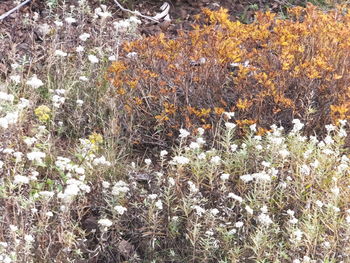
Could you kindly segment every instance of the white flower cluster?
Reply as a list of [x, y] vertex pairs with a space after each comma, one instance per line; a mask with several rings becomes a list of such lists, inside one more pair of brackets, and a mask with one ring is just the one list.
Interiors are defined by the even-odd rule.
[[66, 90], [62, 89], [58, 89], [54, 90], [55, 94], [53, 95], [51, 99], [52, 99], [53, 105], [54, 107], [59, 108], [63, 105], [65, 101], [65, 97], [63, 96], [66, 92]]
[[137, 28], [138, 25], [142, 23], [141, 22], [136, 16], [133, 16], [127, 19], [116, 22], [113, 23], [114, 27], [118, 33], [126, 33], [124, 32], [134, 33]]
[[121, 196], [119, 195], [124, 194], [128, 192], [129, 192], [130, 189], [128, 184], [123, 181], [119, 180], [121, 181], [116, 182], [113, 187], [112, 190], [112, 195], [117, 196]]
[[101, 6], [100, 4], [100, 7], [95, 8], [94, 13], [93, 19], [94, 18], [96, 19], [100, 17], [101, 19], [105, 19], [112, 16], [111, 12], [108, 11], [107, 6], [102, 4]]
[[[0, 118], [0, 128], [4, 129], [8, 129], [10, 125], [16, 124], [18, 121], [21, 113], [24, 108], [28, 107], [30, 103], [27, 99], [21, 98], [20, 97], [20, 101], [16, 104], [14, 104], [14, 97], [12, 94], [8, 94], [4, 92], [0, 92], [0, 115], [5, 114], [5, 116], [1, 117]], [[12, 111], [7, 112], [9, 107]]]
[[80, 180], [74, 179], [68, 179], [66, 183], [67, 184], [65, 189], [63, 192], [59, 192], [57, 195], [57, 197], [61, 199], [66, 203], [67, 203], [71, 202], [74, 198], [76, 196], [80, 193], [89, 193], [91, 189], [88, 185], [84, 183], [85, 176], [82, 176], [78, 179]]

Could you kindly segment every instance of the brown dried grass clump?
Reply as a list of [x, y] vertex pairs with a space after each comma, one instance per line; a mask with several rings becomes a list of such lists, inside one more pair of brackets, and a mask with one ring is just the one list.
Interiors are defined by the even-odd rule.
[[349, 76], [350, 32], [350, 15], [343, 6], [332, 11], [324, 12], [310, 4], [306, 8], [294, 7], [289, 10], [290, 19], [282, 19], [269, 12], [257, 12], [253, 24], [243, 24], [238, 21], [231, 21], [226, 10], [212, 11], [204, 8], [202, 14], [197, 16], [198, 22], [189, 33], [180, 32], [177, 38], [171, 38], [161, 34], [125, 44], [121, 53], [121, 59], [113, 64], [109, 70], [109, 78], [115, 88], [112, 93], [121, 109], [121, 126], [126, 127], [136, 143], [144, 141], [147, 136], [158, 142], [162, 142], [173, 135], [181, 126], [190, 129], [199, 125], [210, 130], [225, 111], [235, 111], [238, 125], [257, 123], [262, 130], [274, 123], [280, 123], [288, 129], [292, 119], [299, 118], [305, 123], [308, 131], [321, 131], [325, 124], [349, 117], [350, 101]]

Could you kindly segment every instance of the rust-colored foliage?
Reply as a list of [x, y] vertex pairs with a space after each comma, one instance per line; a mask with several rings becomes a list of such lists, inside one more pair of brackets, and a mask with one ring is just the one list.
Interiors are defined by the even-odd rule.
[[[350, 101], [349, 75], [350, 34], [350, 14], [341, 7], [332, 11], [324, 12], [309, 4], [307, 8], [295, 7], [289, 10], [290, 19], [282, 19], [269, 12], [257, 12], [255, 22], [251, 24], [243, 24], [238, 21], [231, 21], [226, 10], [212, 11], [205, 8], [200, 17], [201, 22], [193, 26], [193, 30], [188, 33], [179, 32], [178, 38], [172, 39], [162, 34], [138, 40], [124, 45], [121, 60], [110, 67], [110, 79], [116, 88], [114, 96], [125, 105], [124, 120], [131, 122], [139, 134], [157, 135], [162, 139], [166, 138], [166, 134], [174, 134], [173, 129], [197, 127], [201, 126], [209, 128], [219, 119], [224, 111], [234, 111], [241, 125], [255, 120], [261, 128], [267, 128], [274, 123], [289, 126], [293, 118], [298, 118], [304, 121], [309, 129], [321, 129], [325, 124], [340, 118], [345, 119], [349, 117]], [[136, 52], [137, 56], [131, 56], [129, 52]]]

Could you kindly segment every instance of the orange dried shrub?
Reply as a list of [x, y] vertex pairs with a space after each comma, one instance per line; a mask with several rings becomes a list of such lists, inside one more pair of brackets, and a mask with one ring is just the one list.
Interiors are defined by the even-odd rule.
[[296, 7], [289, 10], [290, 19], [282, 19], [269, 12], [257, 12], [253, 24], [243, 24], [238, 21], [231, 21], [226, 10], [212, 11], [204, 8], [198, 22], [189, 33], [180, 32], [176, 38], [167, 37], [163, 34], [145, 38], [125, 44], [121, 54], [121, 61], [114, 63], [109, 70], [109, 77], [115, 88], [114, 95], [119, 102], [123, 104], [123, 119], [127, 127], [132, 127], [133, 136], [158, 138], [160, 142], [181, 127], [189, 129], [200, 126], [210, 128], [216, 123], [224, 111], [235, 111], [237, 120], [255, 120], [260, 128], [268, 128], [272, 123], [282, 124], [288, 128], [293, 118], [299, 118], [311, 129], [321, 129], [325, 124], [340, 118], [349, 118], [350, 76], [349, 72], [350, 36], [350, 14], [342, 7], [332, 11], [324, 12], [309, 4], [306, 8]]

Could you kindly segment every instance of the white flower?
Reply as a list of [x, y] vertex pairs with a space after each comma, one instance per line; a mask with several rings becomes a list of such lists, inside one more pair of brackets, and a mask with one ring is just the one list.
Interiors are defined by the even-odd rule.
[[311, 170], [308, 165], [304, 164], [303, 164], [300, 169], [300, 172], [305, 175], [310, 175]]
[[242, 201], [243, 203], [243, 198], [233, 193], [229, 193], [228, 196], [228, 197], [233, 199], [241, 203]]
[[188, 183], [190, 190], [191, 193], [197, 193], [199, 190], [196, 186], [192, 181], [188, 181]]
[[159, 196], [156, 194], [149, 194], [148, 197], [149, 198], [152, 200], [154, 200]]
[[219, 214], [220, 211], [218, 209], [214, 208], [215, 209], [211, 209], [210, 212], [213, 216], [217, 216], [215, 215]]
[[98, 219], [98, 224], [99, 224], [104, 227], [108, 228], [108, 227], [112, 226], [113, 222], [111, 220], [107, 219], [100, 219], [99, 221]]
[[294, 217], [295, 211], [288, 209], [287, 212], [288, 215], [292, 217]]
[[174, 186], [176, 183], [174, 179], [175, 178], [169, 177], [168, 180], [168, 182], [170, 186]]
[[221, 162], [221, 158], [219, 156], [215, 156], [211, 158], [210, 162], [215, 165], [219, 165]]
[[94, 55], [88, 55], [88, 59], [91, 63], [95, 64], [99, 62], [99, 59]]
[[284, 149], [283, 149], [278, 152], [281, 157], [284, 158], [285, 158], [290, 155], [290, 152], [288, 150]]
[[293, 217], [293, 218], [288, 221], [292, 224], [297, 224], [298, 223], [298, 219], [297, 219]]
[[234, 228], [232, 229], [226, 233], [229, 235], [233, 235], [238, 231]]
[[85, 76], [81, 76], [80, 75], [79, 80], [84, 81], [88, 81], [89, 79]]
[[18, 230], [18, 227], [14, 225], [10, 224], [9, 227], [12, 232], [14, 232]]
[[30, 101], [24, 98], [20, 98], [20, 103], [18, 105], [19, 109], [23, 109], [29, 106], [30, 105]]
[[54, 214], [50, 211], [48, 212], [47, 212], [44, 214], [48, 217], [52, 217], [53, 215]]
[[25, 234], [24, 239], [27, 243], [30, 243], [34, 241], [34, 239], [32, 235], [26, 235]]
[[168, 153], [168, 151], [164, 150], [163, 149], [160, 153], [160, 156], [163, 157], [167, 155]]
[[54, 107], [58, 108], [65, 102], [65, 98], [58, 95], [53, 95], [52, 99]]
[[270, 217], [270, 216], [264, 213], [261, 213], [258, 217], [259, 222], [262, 224], [267, 226], [273, 223], [273, 222]]
[[253, 177], [254, 178], [258, 181], [266, 182], [271, 181], [271, 176], [264, 171], [263, 172], [255, 173], [252, 175]]
[[268, 211], [267, 206], [265, 205], [261, 207], [260, 211], [263, 213], [267, 213]]
[[197, 131], [198, 131], [198, 135], [201, 136], [204, 134], [205, 130], [202, 128], [198, 128]]
[[121, 194], [122, 193], [127, 193], [129, 191], [129, 187], [128, 184], [122, 181], [117, 181], [119, 182], [115, 183], [112, 189], [112, 194], [117, 196]]
[[77, 167], [76, 166], [75, 171], [77, 174], [83, 174], [81, 175], [85, 174], [85, 169], [82, 167]]
[[266, 167], [270, 167], [271, 165], [271, 163], [270, 162], [262, 161], [262, 164], [261, 162], [262, 166]]
[[232, 152], [235, 152], [237, 150], [238, 146], [239, 145], [233, 144], [229, 146], [231, 147], [230, 148]]
[[223, 182], [224, 181], [228, 180], [230, 176], [230, 174], [224, 173], [220, 176], [220, 178]]
[[54, 54], [57, 56], [64, 57], [66, 57], [68, 54], [67, 53], [62, 51], [63, 50], [56, 50]]
[[110, 187], [110, 183], [106, 181], [103, 181], [102, 183], [102, 187], [107, 189], [108, 188]]
[[147, 164], [145, 165], [149, 165], [153, 162], [152, 161], [151, 159], [146, 159], [143, 161]]
[[160, 210], [164, 209], [163, 208], [163, 205], [161, 200], [160, 199], [156, 201], [155, 206]]
[[77, 106], [81, 107], [83, 105], [84, 101], [79, 99], [77, 101], [76, 99]]
[[236, 124], [230, 122], [226, 122], [225, 124], [226, 128], [230, 130], [235, 128], [236, 126]]
[[33, 152], [27, 153], [27, 157], [30, 161], [34, 161], [40, 163], [42, 162], [42, 159], [46, 157], [46, 154], [44, 152], [34, 151]]
[[297, 119], [295, 119], [291, 122], [294, 124], [293, 128], [293, 132], [297, 132], [301, 130], [304, 126], [304, 124], [299, 121], [301, 120]]
[[250, 129], [252, 132], [256, 132], [257, 131], [256, 128], [256, 124], [252, 124], [251, 126], [250, 124]]
[[64, 192], [64, 193], [58, 196], [60, 198], [64, 198], [62, 199], [68, 200], [75, 196], [79, 194], [80, 190], [79, 186], [77, 185], [79, 184], [71, 184], [67, 185], [67, 186]]
[[50, 191], [41, 191], [40, 190], [39, 195], [44, 197], [49, 198], [53, 197], [55, 194], [54, 192]]
[[86, 33], [84, 33], [80, 35], [79, 38], [80, 40], [84, 42], [89, 38], [90, 38], [90, 34]]
[[202, 160], [206, 159], [206, 157], [205, 153], [201, 153], [196, 157], [200, 160]]
[[0, 160], [0, 169], [3, 167], [4, 163], [4, 162]]
[[245, 224], [241, 221], [239, 221], [235, 223], [235, 227], [238, 228], [240, 228]]
[[303, 232], [299, 229], [298, 229], [293, 232], [293, 233], [295, 237], [295, 238], [297, 241], [301, 241], [302, 235], [303, 237]]
[[58, 27], [59, 27], [63, 26], [63, 22], [59, 21], [54, 21], [54, 24]]
[[106, 17], [111, 17], [112, 15], [111, 13], [107, 11], [107, 6], [105, 5], [101, 5], [101, 7], [99, 7], [94, 10], [95, 16], [95, 18], [98, 18], [99, 15], [102, 19], [108, 18]]
[[189, 146], [191, 150], [192, 149], [199, 149], [200, 147], [200, 145], [196, 142], [191, 142]]
[[202, 216], [203, 213], [205, 213], [205, 209], [197, 205], [192, 206], [193, 209], [195, 209], [198, 216]]
[[21, 76], [17, 75], [12, 75], [9, 77], [10, 79], [11, 80], [15, 83], [18, 84], [21, 82]]
[[331, 124], [328, 125], [325, 125], [325, 127], [328, 133], [335, 130], [336, 128], [337, 127]]
[[254, 147], [259, 151], [261, 151], [263, 149], [262, 145], [259, 144]]
[[112, 166], [110, 165], [112, 164], [108, 161], [106, 159], [104, 156], [99, 157], [101, 158], [95, 158], [93, 161], [93, 165], [97, 166], [98, 165]]
[[127, 211], [127, 210], [128, 209], [122, 206], [118, 205], [113, 208], [118, 212], [119, 215], [125, 214], [123, 213]]
[[322, 208], [324, 204], [323, 203], [322, 201], [318, 200], [314, 203], [320, 208]]
[[14, 152], [13, 155], [16, 159], [16, 162], [20, 162], [22, 159], [23, 153], [21, 152]]
[[224, 114], [228, 117], [226, 118], [231, 119], [233, 116], [234, 118], [235, 113], [233, 112], [224, 112]]
[[246, 183], [251, 181], [255, 178], [250, 174], [248, 174], [240, 176], [240, 179], [244, 182]]
[[36, 75], [32, 75], [34, 76], [26, 82], [26, 84], [34, 88], [35, 89], [36, 89], [44, 85], [42, 81], [39, 79], [38, 79]]
[[330, 145], [334, 143], [334, 141], [331, 136], [329, 136], [329, 135], [325, 137], [324, 141], [326, 145]]
[[200, 137], [196, 139], [196, 142], [201, 145], [205, 144], [207, 142], [201, 137]]
[[347, 135], [347, 133], [345, 129], [341, 128], [340, 127], [338, 134], [340, 137], [346, 137]]
[[112, 55], [108, 57], [108, 60], [111, 61], [116, 61], [116, 59], [117, 59], [115, 55]]
[[126, 57], [129, 58], [137, 58], [137, 53], [135, 52], [131, 52], [127, 54]]
[[4, 101], [14, 102], [12, 101], [16, 98], [11, 94], [8, 94], [4, 92], [1, 92], [0, 90], [0, 100], [6, 100]]
[[65, 20], [68, 24], [71, 24], [76, 22], [76, 19], [72, 17], [66, 17]]
[[190, 134], [187, 130], [183, 129], [180, 129], [180, 133], [179, 137], [181, 138], [185, 138], [189, 136]]
[[189, 163], [190, 161], [187, 157], [181, 156], [175, 156], [172, 161], [176, 164], [184, 165]]
[[334, 195], [338, 196], [340, 192], [340, 189], [337, 187], [335, 187], [331, 189], [331, 191]]
[[77, 47], [76, 48], [76, 52], [79, 53], [84, 51], [84, 47], [80, 45]]

